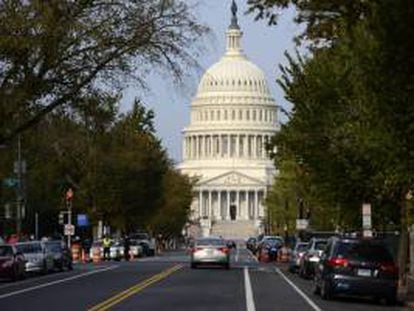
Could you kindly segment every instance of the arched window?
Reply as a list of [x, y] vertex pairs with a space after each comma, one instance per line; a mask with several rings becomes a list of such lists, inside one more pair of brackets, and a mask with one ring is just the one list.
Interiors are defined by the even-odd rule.
[[235, 110], [232, 110], [232, 120], [236, 120], [235, 119], [236, 116], [234, 115], [236, 115]]
[[239, 120], [243, 120], [243, 110], [239, 110], [239, 114], [238, 118]]
[[246, 120], [250, 120], [250, 110], [246, 110]]
[[227, 114], [227, 110], [224, 110], [224, 120], [227, 120], [228, 115]]
[[220, 120], [221, 116], [220, 110], [217, 110], [217, 120]]
[[252, 115], [252, 120], [255, 121], [256, 121], [256, 110], [253, 110]]
[[210, 113], [210, 120], [214, 120], [214, 111], [213, 109]]

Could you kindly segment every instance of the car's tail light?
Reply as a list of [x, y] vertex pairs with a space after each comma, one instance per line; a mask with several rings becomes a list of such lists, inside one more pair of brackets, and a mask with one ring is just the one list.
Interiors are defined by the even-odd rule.
[[349, 263], [348, 259], [344, 258], [338, 258], [334, 257], [329, 260], [328, 263], [331, 267], [347, 267]]
[[218, 250], [226, 254], [230, 253], [229, 252], [229, 248], [225, 247], [220, 247]]
[[193, 247], [191, 250], [192, 253], [196, 253], [195, 252], [203, 250], [203, 248], [199, 247]]
[[393, 275], [398, 276], [399, 272], [399, 267], [392, 262], [383, 262], [385, 263], [381, 263], [380, 269], [385, 272]]

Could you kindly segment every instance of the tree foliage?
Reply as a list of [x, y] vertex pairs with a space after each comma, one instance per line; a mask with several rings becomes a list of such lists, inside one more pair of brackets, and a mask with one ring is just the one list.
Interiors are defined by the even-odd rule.
[[177, 78], [181, 77], [187, 65], [196, 64], [193, 47], [195, 42], [207, 29], [197, 23], [185, 1], [149, 0], [108, 1], [92, 0], [73, 1], [69, 0], [55, 1], [33, 0], [0, 0], [0, 145], [10, 140], [18, 133], [29, 128], [38, 123], [49, 113], [58, 107], [67, 104], [74, 105], [94, 90], [106, 90], [116, 88], [128, 77], [133, 78], [141, 85], [145, 85], [145, 74], [154, 68], [163, 68]]
[[[25, 232], [33, 232], [34, 212], [39, 213], [41, 234], [60, 232], [62, 228], [57, 224], [58, 213], [65, 209], [65, 193], [70, 186], [74, 190], [73, 209], [74, 214], [85, 213], [89, 215], [93, 226], [100, 220], [116, 229], [127, 232], [163, 227], [165, 232], [174, 233], [181, 232], [181, 227], [187, 220], [187, 212], [191, 202], [192, 186], [185, 177], [176, 172], [160, 141], [156, 136], [153, 121], [154, 115], [151, 110], [147, 110], [139, 100], [135, 100], [130, 111], [120, 115], [118, 109], [120, 97], [109, 93], [100, 93], [94, 92], [84, 97], [72, 108], [58, 109], [50, 114], [33, 129], [22, 135], [22, 155], [27, 162], [26, 187], [26, 204], [28, 213], [24, 228]], [[0, 167], [3, 177], [14, 177], [12, 170], [16, 149], [2, 149]], [[0, 203], [15, 202], [15, 189], [3, 189]]]
[[374, 225], [378, 230], [386, 229], [388, 224], [401, 223], [403, 231], [406, 225], [405, 197], [413, 185], [413, 132], [413, 87], [414, 57], [410, 53], [413, 43], [406, 39], [413, 35], [413, 20], [409, 17], [414, 11], [414, 5], [409, 1], [325, 1], [321, 0], [295, 1], [276, 1], [251, 1], [251, 9], [259, 13], [258, 18], [266, 18], [266, 14], [275, 13], [275, 9], [294, 5], [298, 13], [298, 22], [304, 22], [306, 27], [301, 38], [308, 40], [312, 48], [310, 54], [306, 57], [287, 55], [289, 64], [281, 68], [283, 73], [279, 81], [286, 94], [286, 98], [294, 104], [290, 120], [275, 137], [273, 142], [279, 148], [275, 161], [279, 166], [293, 158], [302, 163], [312, 186], [316, 187], [317, 197], [324, 202], [327, 211], [332, 211], [339, 207], [339, 214], [343, 228], [359, 229], [361, 225], [360, 215], [361, 203], [368, 202], [373, 204]]

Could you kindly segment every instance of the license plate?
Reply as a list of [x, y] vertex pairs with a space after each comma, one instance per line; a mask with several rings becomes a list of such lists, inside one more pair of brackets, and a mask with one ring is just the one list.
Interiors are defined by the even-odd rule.
[[207, 249], [209, 250], [206, 250], [207, 255], [212, 255], [213, 254], [213, 250], [211, 249]]
[[369, 269], [359, 269], [358, 268], [357, 273], [358, 276], [369, 277], [371, 276], [371, 270]]

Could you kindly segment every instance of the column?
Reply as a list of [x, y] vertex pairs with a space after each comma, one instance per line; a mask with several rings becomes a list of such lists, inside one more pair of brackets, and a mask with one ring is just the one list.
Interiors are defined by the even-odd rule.
[[240, 135], [236, 135], [236, 148], [235, 157], [240, 158]]
[[257, 137], [255, 134], [253, 137], [253, 158], [257, 158]]
[[218, 157], [221, 157], [222, 155], [222, 136], [220, 133], [218, 136], [218, 146], [217, 144], [218, 148], [217, 153]]
[[201, 218], [203, 214], [202, 215], [203, 210], [202, 197], [202, 189], [199, 189], [199, 217]]
[[222, 206], [221, 199], [221, 190], [219, 190], [218, 193], [218, 210], [217, 215], [219, 219], [223, 219], [221, 213]]
[[243, 139], [244, 139], [244, 157], [247, 158], [248, 156], [248, 137], [250, 137], [246, 134]]
[[227, 136], [227, 157], [230, 158], [231, 156], [231, 136], [229, 133]]
[[242, 217], [241, 207], [240, 200], [240, 192], [238, 189], [236, 192], [236, 219], [241, 219]]
[[206, 153], [205, 144], [205, 137], [203, 134], [201, 137], [201, 157], [205, 157]]
[[263, 158], [263, 135], [261, 135], [257, 136], [258, 139], [257, 143], [258, 147], [257, 145], [258, 158]]
[[212, 192], [213, 191], [209, 190], [209, 194], [208, 201], [209, 202], [208, 209], [208, 215], [210, 219], [211, 219], [214, 214], [212, 210]]
[[258, 201], [258, 192], [257, 188], [254, 192], [254, 200], [253, 211], [254, 219], [257, 219], [259, 215], [259, 213], [258, 208], [259, 210]]
[[225, 219], [228, 220], [230, 219], [230, 192], [231, 191], [227, 190], [227, 197], [226, 206], [227, 206], [225, 214]]

